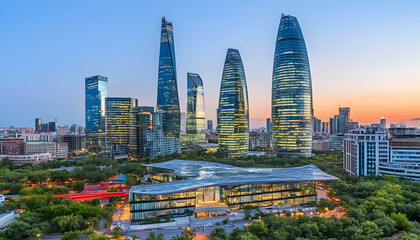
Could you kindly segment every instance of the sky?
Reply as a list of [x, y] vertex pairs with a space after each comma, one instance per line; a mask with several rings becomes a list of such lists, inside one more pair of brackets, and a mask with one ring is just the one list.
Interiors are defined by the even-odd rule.
[[206, 118], [215, 121], [224, 59], [228, 48], [238, 48], [241, 54], [248, 84], [251, 128], [265, 126], [265, 119], [271, 116], [271, 82], [275, 43], [281, 13], [296, 16], [301, 26], [308, 50], [312, 79], [315, 116], [325, 121], [337, 113], [339, 106], [351, 108], [351, 118], [362, 124], [378, 123], [381, 116], [387, 117], [388, 123], [404, 122], [410, 126], [420, 126], [420, 1], [359, 0], [347, 1], [300, 0], [280, 1], [217, 0], [213, 1], [179, 0], [142, 1], [138, 0], [59, 0], [0, 0], [0, 126], [20, 126], [33, 127], [35, 118], [39, 117], [46, 121], [52, 121], [58, 117], [60, 125], [84, 124], [84, 78], [98, 74], [109, 77], [109, 96], [139, 98], [139, 105], [156, 106], [159, 47], [161, 18], [165, 16], [167, 20], [173, 22], [178, 83], [181, 111], [186, 109], [187, 72], [199, 73], [204, 82], [206, 107]]

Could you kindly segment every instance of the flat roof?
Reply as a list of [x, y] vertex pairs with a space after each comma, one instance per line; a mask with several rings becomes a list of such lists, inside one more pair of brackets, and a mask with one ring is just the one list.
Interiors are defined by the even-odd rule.
[[179, 160], [178, 159], [165, 162], [152, 164], [144, 164], [144, 166], [159, 168], [173, 171], [175, 175], [187, 179], [163, 183], [133, 186], [129, 192], [142, 195], [150, 195], [167, 194], [194, 190], [202, 187], [215, 186], [241, 185], [246, 184], [272, 183], [277, 182], [295, 182], [318, 181], [323, 181], [338, 180], [338, 178], [322, 171], [313, 164], [299, 167], [289, 168], [243, 168], [225, 164], [201, 161]]

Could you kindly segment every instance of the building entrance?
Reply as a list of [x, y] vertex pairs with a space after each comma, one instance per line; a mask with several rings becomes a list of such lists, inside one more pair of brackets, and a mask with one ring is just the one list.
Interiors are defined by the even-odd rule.
[[220, 201], [220, 187], [216, 186], [217, 187], [211, 186], [213, 187], [206, 187], [197, 189], [196, 194], [196, 202], [198, 203], [215, 202]]

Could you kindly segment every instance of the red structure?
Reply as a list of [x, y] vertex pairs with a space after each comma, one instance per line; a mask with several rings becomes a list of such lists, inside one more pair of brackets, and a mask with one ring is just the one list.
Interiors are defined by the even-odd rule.
[[1, 139], [0, 140], [0, 155], [24, 155], [26, 151], [26, 144], [24, 140], [25, 139], [20, 138], [8, 137], [9, 138]]
[[121, 196], [123, 200], [124, 200], [127, 195], [128, 197], [128, 191], [123, 191], [125, 192], [98, 192], [86, 193], [66, 194], [54, 195], [54, 197], [59, 197], [68, 198], [74, 201], [77, 201], [81, 202], [85, 201], [89, 201], [95, 198], [103, 198], [101, 199], [107, 200], [112, 196]]

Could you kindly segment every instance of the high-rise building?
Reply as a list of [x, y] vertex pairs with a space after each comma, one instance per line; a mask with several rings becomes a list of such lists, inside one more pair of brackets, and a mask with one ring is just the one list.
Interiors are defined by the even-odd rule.
[[266, 121], [266, 128], [268, 132], [271, 132], [272, 130], [272, 125], [271, 118], [267, 118]]
[[35, 121], [35, 133], [40, 133], [41, 130], [42, 120], [41, 118], [36, 118]]
[[203, 82], [201, 78], [198, 74], [192, 73], [187, 73], [187, 127], [187, 140], [189, 144], [194, 145], [198, 143], [206, 141], [205, 116], [204, 93]]
[[187, 129], [187, 113], [185, 112], [181, 112], [180, 115], [180, 134], [184, 136], [186, 135]]
[[330, 132], [329, 122], [322, 122], [322, 127], [321, 132], [327, 133], [331, 133]]
[[381, 128], [356, 128], [345, 135], [344, 144], [343, 167], [350, 176], [356, 175], [361, 176], [378, 175], [379, 171], [379, 163], [387, 163], [389, 158], [389, 142], [386, 138], [386, 133]]
[[174, 46], [173, 27], [172, 23], [167, 21], [163, 16], [162, 20], [161, 31], [159, 65], [158, 82], [157, 105], [158, 109], [163, 111], [163, 131], [164, 137], [179, 139], [180, 137], [180, 111], [178, 93], [176, 73], [175, 52]]
[[322, 127], [321, 120], [315, 117], [313, 117], [313, 130], [314, 134], [316, 132], [321, 132]]
[[86, 135], [86, 144], [89, 151], [96, 152], [100, 152], [105, 140], [105, 99], [108, 95], [108, 78], [98, 75], [96, 75], [85, 79], [85, 113]]
[[[105, 101], [106, 134], [106, 139], [107, 149], [119, 149], [119, 151], [126, 152], [128, 153], [129, 135], [130, 134], [129, 127], [129, 117], [131, 109], [137, 106], [137, 99], [124, 97], [107, 97]], [[114, 148], [115, 146], [119, 146], [118, 148]]]
[[218, 130], [218, 140], [221, 151], [231, 157], [241, 156], [246, 154], [249, 148], [249, 111], [247, 86], [243, 64], [239, 51], [236, 49], [228, 49], [225, 61], [220, 89], [217, 126]]
[[162, 126], [163, 124], [163, 115], [162, 111], [155, 111], [155, 107], [134, 107], [130, 113], [130, 133], [129, 156], [136, 158], [155, 157], [159, 155], [164, 155], [181, 152], [180, 141], [172, 138], [163, 138]]
[[381, 128], [386, 129], [387, 125], [386, 124], [386, 118], [382, 116], [380, 122], [380, 124]]
[[304, 156], [311, 156], [311, 151], [313, 106], [312, 99], [312, 87], [309, 63], [307, 51], [304, 39], [297, 19], [293, 16], [282, 14], [277, 36], [274, 60], [272, 86], [272, 118], [273, 148], [274, 152], [281, 155]]
[[213, 121], [211, 120], [207, 120], [207, 131], [209, 132], [213, 132]]

